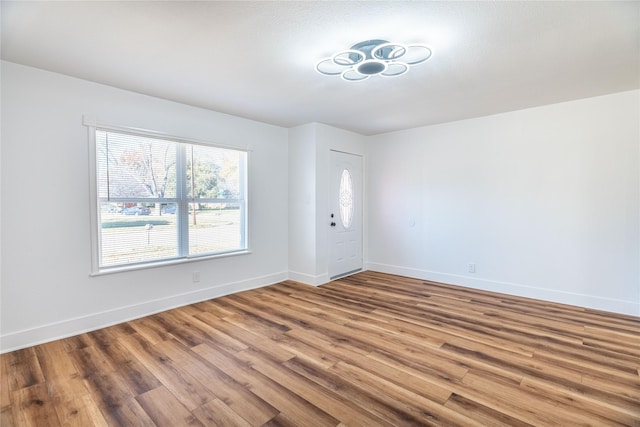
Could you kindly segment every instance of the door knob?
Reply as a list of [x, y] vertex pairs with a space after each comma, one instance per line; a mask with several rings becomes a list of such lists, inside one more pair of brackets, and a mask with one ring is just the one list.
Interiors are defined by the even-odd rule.
[[330, 225], [330, 226], [335, 227], [336, 225], [336, 223], [335, 222], [331, 222]]

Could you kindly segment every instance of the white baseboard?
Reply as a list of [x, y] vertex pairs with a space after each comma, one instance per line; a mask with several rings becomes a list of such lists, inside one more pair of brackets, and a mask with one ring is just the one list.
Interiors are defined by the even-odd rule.
[[[328, 274], [314, 276], [302, 273], [290, 271], [230, 283], [150, 301], [45, 325], [0, 336], [0, 353], [7, 352], [87, 332], [190, 304], [242, 291], [266, 286], [289, 279], [313, 286], [317, 286], [330, 282]], [[398, 266], [376, 263], [366, 263], [364, 269], [426, 280], [434, 281], [479, 289], [556, 302], [618, 313], [640, 316], [640, 302], [634, 302], [534, 287], [505, 282], [494, 281]]]
[[154, 300], [79, 317], [7, 334], [0, 337], [0, 353], [3, 353], [83, 333], [95, 330], [182, 306], [242, 291], [266, 286], [283, 281], [288, 279], [288, 272], [283, 272], [231, 283], [213, 286], [208, 288]]
[[640, 302], [629, 301], [583, 294], [560, 291], [546, 288], [541, 288], [518, 284], [443, 273], [406, 267], [369, 262], [366, 266], [368, 270], [376, 271], [420, 279], [468, 287], [483, 290], [554, 302], [635, 316], [640, 316]]
[[328, 274], [324, 274], [315, 276], [303, 273], [293, 271], [289, 271], [289, 279], [298, 282], [314, 286], [319, 286], [326, 283], [330, 281]]

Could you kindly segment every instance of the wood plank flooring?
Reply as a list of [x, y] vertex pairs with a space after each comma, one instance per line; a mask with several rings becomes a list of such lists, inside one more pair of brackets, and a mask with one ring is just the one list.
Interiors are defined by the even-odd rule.
[[574, 426], [640, 426], [640, 318], [596, 311], [373, 272], [364, 272], [316, 288], [289, 281], [184, 307], [78, 336], [1, 355], [1, 426], [387, 426], [434, 425], [485, 426]]

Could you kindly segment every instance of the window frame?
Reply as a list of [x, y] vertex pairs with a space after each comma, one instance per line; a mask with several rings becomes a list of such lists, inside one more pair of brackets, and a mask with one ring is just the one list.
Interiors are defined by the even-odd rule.
[[[99, 124], [92, 117], [84, 116], [83, 121], [88, 130], [89, 150], [90, 217], [91, 263], [91, 276], [150, 268], [218, 258], [249, 254], [249, 207], [248, 192], [250, 153], [248, 148], [219, 144], [191, 139], [145, 129]], [[96, 135], [98, 131], [111, 132], [169, 141], [178, 144], [176, 163], [176, 175], [186, 173], [185, 144], [237, 151], [244, 154], [244, 161], [240, 161], [239, 180], [239, 197], [234, 199], [204, 198], [190, 198], [186, 189], [186, 179], [177, 180], [176, 197], [153, 198], [118, 198], [118, 202], [144, 203], [153, 201], [153, 203], [175, 203], [177, 207], [186, 218], [178, 222], [177, 227], [178, 240], [177, 245], [178, 255], [174, 257], [110, 266], [100, 266], [100, 258], [102, 247], [100, 228], [101, 227], [100, 210], [101, 199], [98, 194], [98, 168]], [[237, 250], [196, 254], [188, 254], [189, 247], [188, 238], [189, 229], [188, 206], [192, 203], [240, 203], [240, 244]], [[181, 255], [186, 249], [187, 255]], [[182, 188], [178, 185], [182, 180]]]

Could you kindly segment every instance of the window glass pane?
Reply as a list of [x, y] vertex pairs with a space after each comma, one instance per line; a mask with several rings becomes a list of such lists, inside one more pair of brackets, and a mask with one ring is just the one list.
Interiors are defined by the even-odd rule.
[[96, 131], [98, 184], [98, 198], [174, 198], [176, 193], [176, 143], [168, 141], [113, 132]]
[[350, 172], [346, 169], [344, 169], [341, 176], [339, 191], [340, 216], [342, 224], [344, 228], [350, 228], [352, 223], [354, 203], [353, 202], [353, 186]]
[[218, 198], [225, 199], [244, 199], [240, 186], [241, 184], [240, 176], [241, 170], [244, 170], [245, 153], [231, 150], [224, 150], [223, 149], [219, 175], [220, 179], [218, 185]]
[[165, 214], [159, 215], [153, 204], [129, 203], [117, 204], [102, 202], [100, 212], [100, 229], [101, 251], [100, 265], [105, 267], [130, 264], [176, 257], [178, 253], [177, 240], [178, 233], [176, 215]]
[[187, 147], [187, 167], [186, 171], [187, 191], [190, 199], [198, 199], [239, 198], [239, 173], [241, 156], [245, 154], [234, 150], [191, 145]]
[[238, 203], [191, 203], [189, 210], [189, 252], [193, 255], [212, 253], [225, 252], [241, 249], [241, 210]]

